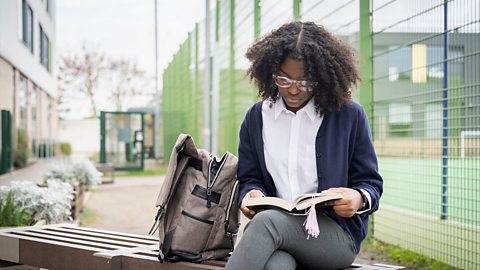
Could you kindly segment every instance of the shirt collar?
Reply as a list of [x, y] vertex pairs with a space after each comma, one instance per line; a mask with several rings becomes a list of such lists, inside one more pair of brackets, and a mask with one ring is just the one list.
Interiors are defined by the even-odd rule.
[[[302, 111], [306, 113], [312, 122], [313, 121], [314, 121], [317, 114], [315, 110], [314, 102], [314, 98], [312, 97], [304, 107], [297, 112], [297, 114], [302, 112]], [[282, 97], [280, 95], [277, 100], [274, 104], [275, 116], [275, 121], [281, 113], [289, 110], [286, 107]]]

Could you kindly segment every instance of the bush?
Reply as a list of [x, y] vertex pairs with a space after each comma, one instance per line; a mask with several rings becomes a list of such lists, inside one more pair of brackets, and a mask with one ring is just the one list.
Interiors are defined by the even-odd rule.
[[77, 180], [80, 184], [84, 184], [88, 186], [95, 186], [101, 183], [101, 174], [95, 167], [92, 162], [85, 158], [69, 158], [56, 162], [50, 166], [44, 176], [44, 180], [53, 179], [68, 183], [73, 186]]
[[23, 226], [32, 225], [33, 220], [31, 215], [21, 208], [20, 204], [14, 200], [14, 195], [11, 191], [6, 194], [6, 198], [0, 197], [0, 227], [4, 227]]
[[71, 211], [70, 213], [71, 203], [73, 199], [73, 189], [71, 185], [57, 181], [49, 180], [47, 182], [48, 187], [38, 187], [35, 183], [27, 181], [18, 182], [16, 181], [11, 182], [8, 186], [0, 186], [0, 198], [7, 198], [9, 193], [13, 194], [12, 197], [19, 206], [21, 210], [32, 216], [33, 223], [43, 219], [48, 223], [54, 223], [63, 222], [70, 219]]
[[15, 150], [14, 151], [14, 158], [13, 163], [15, 167], [20, 168], [25, 167], [27, 164], [29, 156], [28, 142], [28, 138], [27, 133], [24, 129], [18, 129], [17, 134], [17, 146]]
[[76, 176], [77, 180], [78, 180], [82, 183], [88, 186], [95, 186], [101, 184], [102, 180], [101, 179], [102, 173], [97, 170], [92, 162], [86, 158], [78, 158], [73, 160], [73, 163], [74, 173]]
[[62, 182], [71, 184], [72, 186], [76, 184], [74, 183], [81, 180], [76, 179], [75, 171], [74, 173], [73, 167], [70, 162], [67, 161], [67, 159], [63, 159], [56, 162], [49, 166], [46, 172], [43, 176], [44, 180], [57, 180]]
[[63, 155], [70, 156], [72, 151], [72, 147], [70, 143], [66, 142], [61, 142], [60, 145], [60, 151]]

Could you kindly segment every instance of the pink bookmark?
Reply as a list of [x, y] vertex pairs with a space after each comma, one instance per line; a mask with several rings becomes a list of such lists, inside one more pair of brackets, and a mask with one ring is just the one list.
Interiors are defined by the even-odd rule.
[[310, 236], [317, 238], [319, 234], [319, 228], [316, 213], [315, 205], [313, 201], [313, 199], [310, 207], [307, 213], [307, 218], [303, 225], [304, 225], [307, 231], [307, 240], [308, 240]]

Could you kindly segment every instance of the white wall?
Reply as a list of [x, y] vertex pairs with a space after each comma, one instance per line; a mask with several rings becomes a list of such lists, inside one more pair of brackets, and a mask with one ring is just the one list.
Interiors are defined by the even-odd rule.
[[[0, 0], [0, 55], [26, 76], [43, 89], [50, 95], [55, 98], [57, 95], [55, 75], [55, 71], [56, 47], [55, 43], [56, 39], [55, 18], [55, 0], [50, 0], [50, 4], [51, 14], [48, 14], [42, 1], [38, 0], [27, 0], [33, 12], [33, 29], [34, 33], [33, 38], [33, 55], [28, 47], [24, 45], [21, 37], [22, 7], [22, 0]], [[51, 59], [52, 70], [50, 74], [45, 67], [40, 64], [40, 34], [39, 23], [41, 24], [44, 31], [48, 37], [51, 44]]]
[[60, 120], [59, 141], [62, 142], [69, 142], [72, 146], [72, 154], [79, 155], [91, 156], [95, 153], [99, 153], [100, 147], [100, 123], [99, 119], [86, 119], [82, 120]]

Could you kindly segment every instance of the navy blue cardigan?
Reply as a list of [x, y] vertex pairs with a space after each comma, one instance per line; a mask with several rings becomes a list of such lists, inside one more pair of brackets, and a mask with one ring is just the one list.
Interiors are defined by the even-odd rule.
[[[374, 149], [369, 125], [363, 108], [357, 102], [352, 102], [341, 107], [339, 111], [326, 113], [317, 134], [315, 144], [318, 181], [318, 192], [334, 187], [346, 187], [363, 189], [371, 195], [371, 210], [363, 214], [356, 214], [350, 218], [343, 218], [335, 214], [333, 209], [320, 210], [336, 221], [344, 229], [350, 234], [355, 244], [358, 253], [361, 241], [365, 238], [368, 230], [368, 215], [377, 210], [382, 192], [383, 181], [378, 172], [377, 158]], [[272, 178], [266, 168], [262, 135], [262, 102], [258, 102], [249, 109], [240, 128], [240, 141], [238, 151], [239, 159], [237, 175], [240, 182], [239, 205], [249, 190], [258, 189], [268, 196], [276, 196], [276, 189]]]

